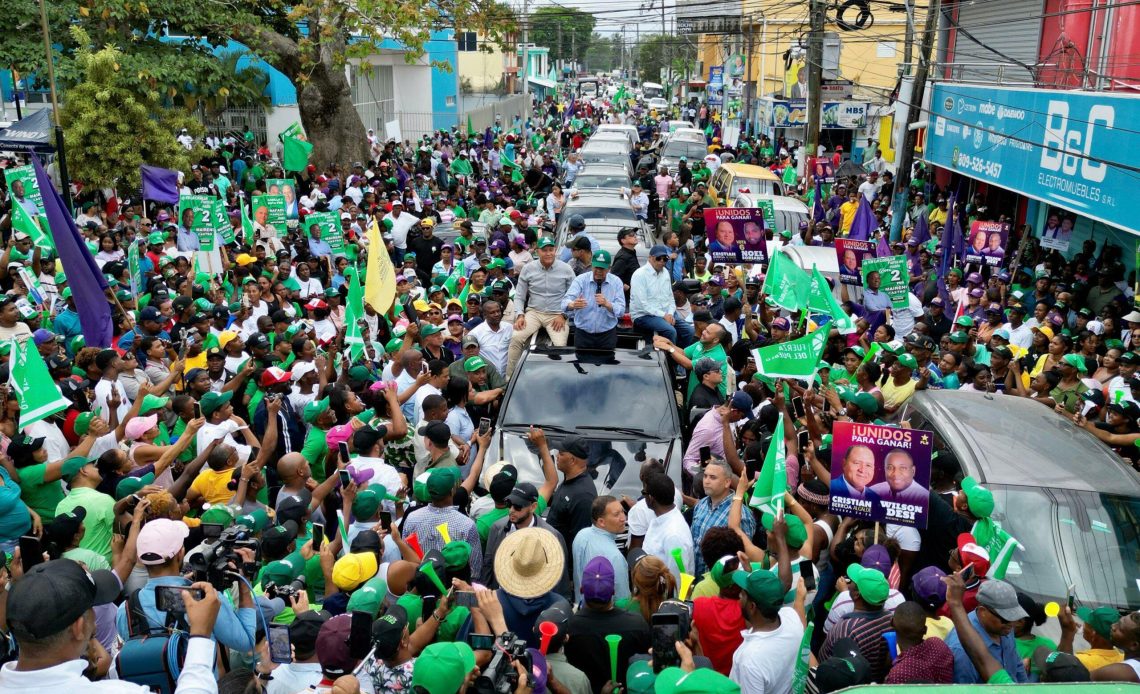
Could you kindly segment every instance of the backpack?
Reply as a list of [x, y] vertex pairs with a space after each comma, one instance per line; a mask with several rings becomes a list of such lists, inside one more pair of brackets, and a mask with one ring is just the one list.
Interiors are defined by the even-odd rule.
[[188, 642], [187, 632], [173, 627], [154, 628], [144, 613], [138, 598], [141, 589], [133, 592], [127, 599], [127, 614], [129, 635], [116, 658], [116, 670], [120, 679], [148, 687], [160, 694], [173, 694], [185, 659]]

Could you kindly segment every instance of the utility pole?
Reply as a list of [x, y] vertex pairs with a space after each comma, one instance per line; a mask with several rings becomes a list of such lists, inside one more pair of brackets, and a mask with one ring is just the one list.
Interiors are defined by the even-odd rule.
[[938, 18], [940, 14], [940, 0], [932, 0], [928, 7], [922, 37], [920, 61], [916, 70], [908, 112], [904, 143], [900, 149], [895, 180], [895, 192], [892, 207], [893, 212], [890, 236], [891, 242], [901, 238], [902, 223], [911, 177], [911, 171], [917, 139], [917, 129], [912, 127], [920, 120], [922, 106]]
[[562, 55], [562, 25], [560, 21], [557, 25], [557, 52], [560, 59]]
[[905, 34], [903, 75], [910, 75], [912, 69], [911, 65], [913, 57], [914, 25], [914, 0], [906, 0], [906, 19]]
[[[522, 25], [523, 57], [522, 66], [523, 75], [522, 90], [523, 95], [529, 94], [529, 34], [528, 30], [529, 26], [529, 0], [523, 0], [523, 20]], [[530, 105], [524, 102], [524, 106]]]
[[822, 77], [823, 41], [826, 7], [823, 0], [809, 0], [809, 10], [810, 30], [808, 38], [808, 55], [807, 59], [808, 79], [808, 96], [807, 105], [808, 113], [807, 130], [805, 134], [805, 156], [803, 160], [805, 167], [805, 177], [810, 170], [807, 165], [817, 156], [820, 132], [820, 121], [822, 102], [821, 83]]

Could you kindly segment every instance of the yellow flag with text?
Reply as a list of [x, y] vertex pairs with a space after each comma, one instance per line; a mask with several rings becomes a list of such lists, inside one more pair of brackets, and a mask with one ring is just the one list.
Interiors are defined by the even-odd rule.
[[367, 232], [369, 243], [369, 250], [367, 260], [367, 270], [364, 291], [364, 302], [372, 307], [377, 313], [385, 314], [391, 306], [395, 298], [396, 288], [395, 271], [387, 251], [377, 221], [373, 218]]

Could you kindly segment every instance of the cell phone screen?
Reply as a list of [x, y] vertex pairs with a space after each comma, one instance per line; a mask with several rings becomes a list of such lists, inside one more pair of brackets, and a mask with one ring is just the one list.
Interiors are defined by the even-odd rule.
[[470, 633], [468, 636], [468, 645], [474, 650], [491, 650], [494, 645], [495, 637], [491, 634], [484, 634]]
[[319, 552], [320, 549], [325, 536], [324, 526], [322, 524], [314, 523], [312, 527], [312, 547], [315, 552]]
[[392, 516], [390, 512], [386, 511], [380, 511], [379, 518], [382, 529], [387, 532], [391, 530]]
[[655, 672], [659, 672], [668, 667], [680, 665], [680, 658], [677, 652], [676, 647], [680, 626], [679, 622], [680, 616], [676, 614], [660, 614], [652, 616], [652, 633], [653, 667]]
[[799, 449], [801, 452], [806, 449], [810, 441], [810, 435], [808, 431], [804, 430], [797, 433], [798, 443]]
[[816, 583], [813, 563], [809, 561], [801, 561], [799, 564], [800, 574], [806, 590], [811, 591], [816, 589]]
[[461, 607], [473, 608], [478, 606], [476, 594], [472, 591], [457, 591], [454, 593], [455, 605]]
[[42, 547], [39, 538], [32, 536], [20, 536], [18, 543], [21, 555], [21, 562], [25, 573], [38, 564], [43, 562], [42, 551]]
[[367, 612], [353, 611], [351, 619], [349, 642], [349, 651], [352, 658], [362, 659], [368, 655], [371, 647], [371, 636], [372, 616]]
[[699, 450], [699, 462], [704, 463], [708, 461], [711, 457], [711, 446], [702, 446]]
[[490, 430], [491, 424], [491, 420], [488, 418], [481, 418], [479, 425], [479, 433], [481, 436], [486, 434]]
[[351, 478], [350, 473], [346, 470], [339, 470], [338, 473], [340, 477], [340, 482], [342, 486], [346, 486], [351, 483]]
[[202, 418], [202, 412], [200, 403], [196, 402], [194, 404], [194, 415], [195, 419]]
[[346, 463], [350, 460], [350, 455], [347, 442], [343, 442], [338, 443], [338, 448], [341, 459], [343, 461]]
[[802, 397], [796, 397], [792, 399], [792, 406], [793, 412], [796, 418], [804, 417], [806, 412]]
[[204, 595], [203, 591], [199, 589], [195, 589], [185, 586], [156, 586], [155, 591], [155, 606], [157, 610], [164, 612], [171, 612], [179, 614], [185, 613], [185, 593], [191, 591], [195, 593], [196, 599], [201, 599]]
[[430, 617], [431, 613], [433, 613], [438, 603], [438, 596], [433, 595], [423, 596], [423, 605], [421, 614]]
[[275, 663], [282, 664], [292, 663], [292, 651], [289, 636], [289, 626], [281, 624], [270, 624], [269, 629], [268, 636], [270, 660]]

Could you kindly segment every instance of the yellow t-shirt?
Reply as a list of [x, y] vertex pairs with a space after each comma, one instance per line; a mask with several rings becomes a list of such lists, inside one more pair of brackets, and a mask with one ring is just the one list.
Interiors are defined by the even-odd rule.
[[945, 640], [947, 636], [954, 628], [952, 620], [948, 617], [927, 617], [926, 622], [926, 630], [925, 639], [934, 638]]
[[1075, 652], [1074, 655], [1090, 672], [1099, 668], [1109, 665], [1121, 662], [1125, 659], [1123, 653], [1114, 649], [1091, 649], [1080, 652]]
[[191, 484], [190, 488], [196, 491], [210, 504], [218, 504], [227, 502], [233, 497], [234, 491], [227, 486], [232, 478], [233, 472], [232, 468], [220, 471], [215, 471], [209, 468], [204, 468]]
[[944, 226], [948, 216], [948, 211], [935, 207], [928, 217], [928, 221], [932, 225], [936, 224]]
[[888, 408], [896, 408], [904, 403], [914, 394], [917, 382], [909, 379], [903, 386], [896, 386], [892, 377], [880, 388], [884, 399], [884, 406]]
[[849, 231], [852, 225], [858, 206], [858, 204], [849, 201], [842, 204], [839, 209], [840, 217], [840, 231], [841, 235], [846, 235]]

